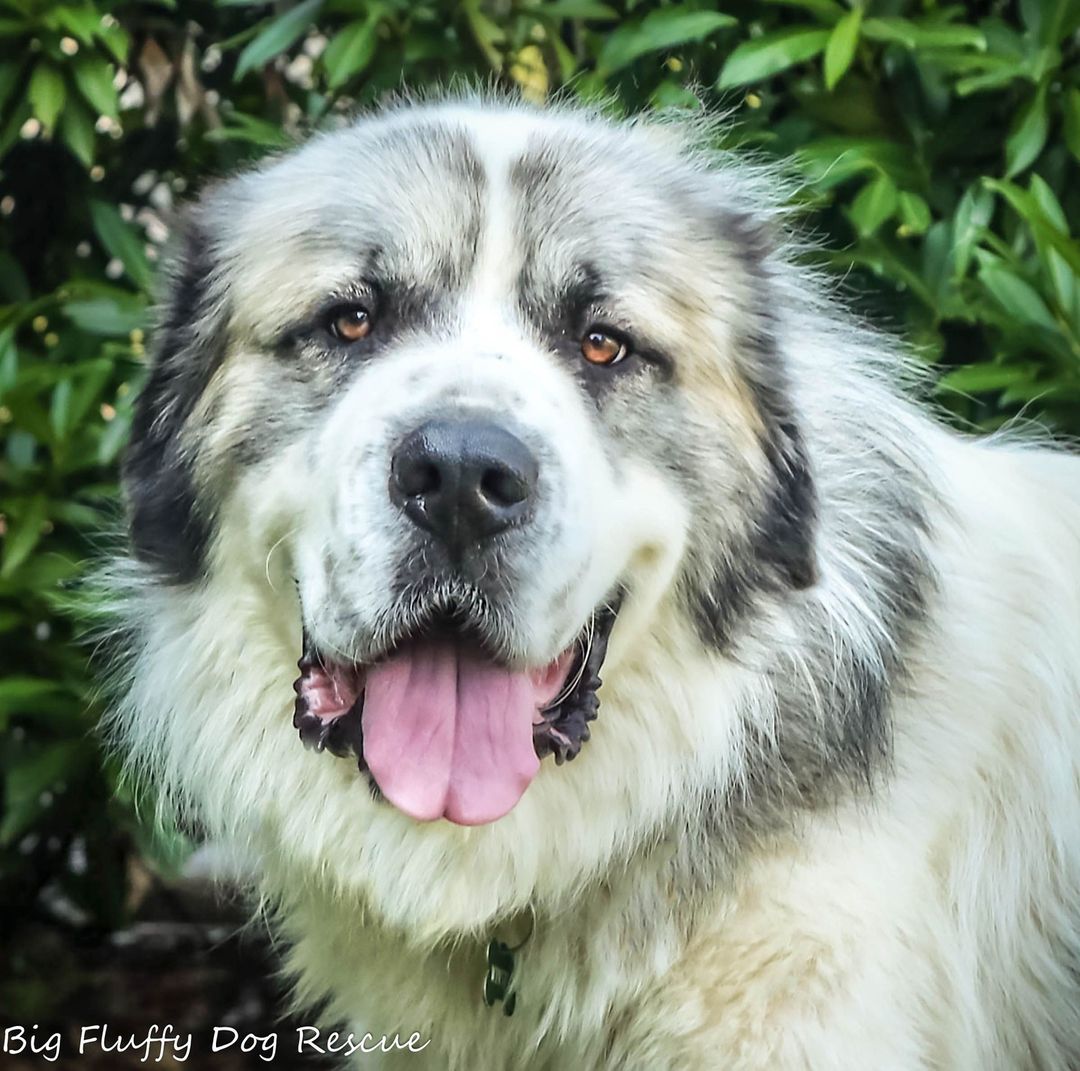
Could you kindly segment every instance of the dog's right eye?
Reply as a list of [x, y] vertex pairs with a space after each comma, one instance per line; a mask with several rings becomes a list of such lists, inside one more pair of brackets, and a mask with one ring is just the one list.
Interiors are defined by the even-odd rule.
[[372, 326], [372, 318], [368, 308], [358, 304], [336, 306], [327, 313], [325, 322], [328, 332], [336, 339], [347, 344], [359, 341], [371, 333]]
[[599, 326], [593, 326], [581, 340], [581, 352], [588, 362], [595, 365], [610, 366], [621, 362], [629, 354], [629, 345], [622, 336]]

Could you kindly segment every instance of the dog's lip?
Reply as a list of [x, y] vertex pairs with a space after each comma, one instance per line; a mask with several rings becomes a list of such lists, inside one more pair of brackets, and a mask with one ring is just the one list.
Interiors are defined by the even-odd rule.
[[589, 724], [597, 718], [599, 707], [598, 691], [602, 681], [600, 675], [612, 629], [618, 613], [620, 599], [615, 599], [596, 610], [587, 626], [575, 640], [576, 657], [566, 678], [573, 684], [534, 718], [533, 742], [540, 759], [552, 753], [558, 765], [575, 758], [591, 735]]
[[319, 751], [328, 750], [339, 757], [355, 756], [362, 771], [366, 769], [363, 756], [361, 715], [363, 702], [362, 667], [354, 666], [348, 668], [356, 677], [355, 695], [340, 713], [331, 714], [312, 708], [310, 683], [313, 678], [323, 678], [330, 682], [339, 679], [345, 667], [327, 666], [327, 662], [310, 642], [305, 630], [303, 653], [297, 664], [301, 673], [292, 686], [296, 694], [293, 723], [306, 747]]
[[[339, 757], [355, 757], [362, 772], [368, 772], [363, 750], [363, 728], [364, 680], [367, 669], [417, 637], [402, 638], [378, 658], [366, 663], [347, 662], [328, 656], [317, 648], [305, 628], [303, 652], [297, 664], [301, 673], [292, 686], [296, 694], [293, 723], [306, 747], [319, 751], [327, 750]], [[552, 662], [552, 666], [574, 651], [563, 685], [555, 699], [534, 715], [533, 746], [539, 759], [553, 754], [557, 765], [574, 759], [590, 736], [589, 724], [596, 719], [599, 705], [600, 670], [621, 599], [603, 604], [571, 644]], [[312, 709], [313, 678], [322, 686], [333, 687], [338, 705]]]

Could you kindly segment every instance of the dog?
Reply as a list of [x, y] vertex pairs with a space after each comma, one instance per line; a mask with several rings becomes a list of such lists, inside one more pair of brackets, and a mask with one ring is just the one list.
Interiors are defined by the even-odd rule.
[[1069, 451], [1004, 435], [981, 441], [953, 432], [925, 411], [903, 346], [857, 318], [808, 267], [775, 170], [712, 150], [707, 121], [609, 118], [584, 110], [467, 96], [388, 106], [206, 190], [186, 213], [166, 275], [152, 364], [137, 404], [123, 473], [132, 547], [113, 578], [123, 625], [123, 692], [108, 725], [130, 768], [174, 813], [251, 858], [255, 896], [281, 938], [298, 1006], [371, 1038], [422, 1038], [411, 1050], [380, 1045], [386, 1067], [692, 1069], [1062, 1069], [1080, 1067], [1080, 468]]

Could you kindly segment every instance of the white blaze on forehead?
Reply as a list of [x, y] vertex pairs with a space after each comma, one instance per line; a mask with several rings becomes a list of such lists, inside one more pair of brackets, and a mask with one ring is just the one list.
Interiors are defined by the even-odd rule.
[[514, 201], [511, 195], [510, 174], [512, 166], [527, 150], [532, 124], [522, 116], [500, 115], [497, 122], [492, 123], [489, 116], [471, 126], [470, 137], [485, 168], [486, 184], [478, 253], [465, 303], [466, 307], [487, 304], [494, 305], [512, 301], [522, 258], [518, 222], [514, 215]]

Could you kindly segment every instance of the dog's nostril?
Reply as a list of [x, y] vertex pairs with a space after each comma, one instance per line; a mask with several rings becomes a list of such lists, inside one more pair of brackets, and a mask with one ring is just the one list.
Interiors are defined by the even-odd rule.
[[513, 506], [525, 501], [530, 494], [530, 486], [526, 479], [509, 469], [500, 467], [493, 467], [486, 470], [481, 477], [480, 491], [483, 496], [494, 504], [504, 506]]
[[441, 483], [441, 475], [438, 467], [433, 463], [420, 460], [414, 460], [397, 465], [394, 475], [397, 485], [403, 495], [413, 497], [437, 492]]

